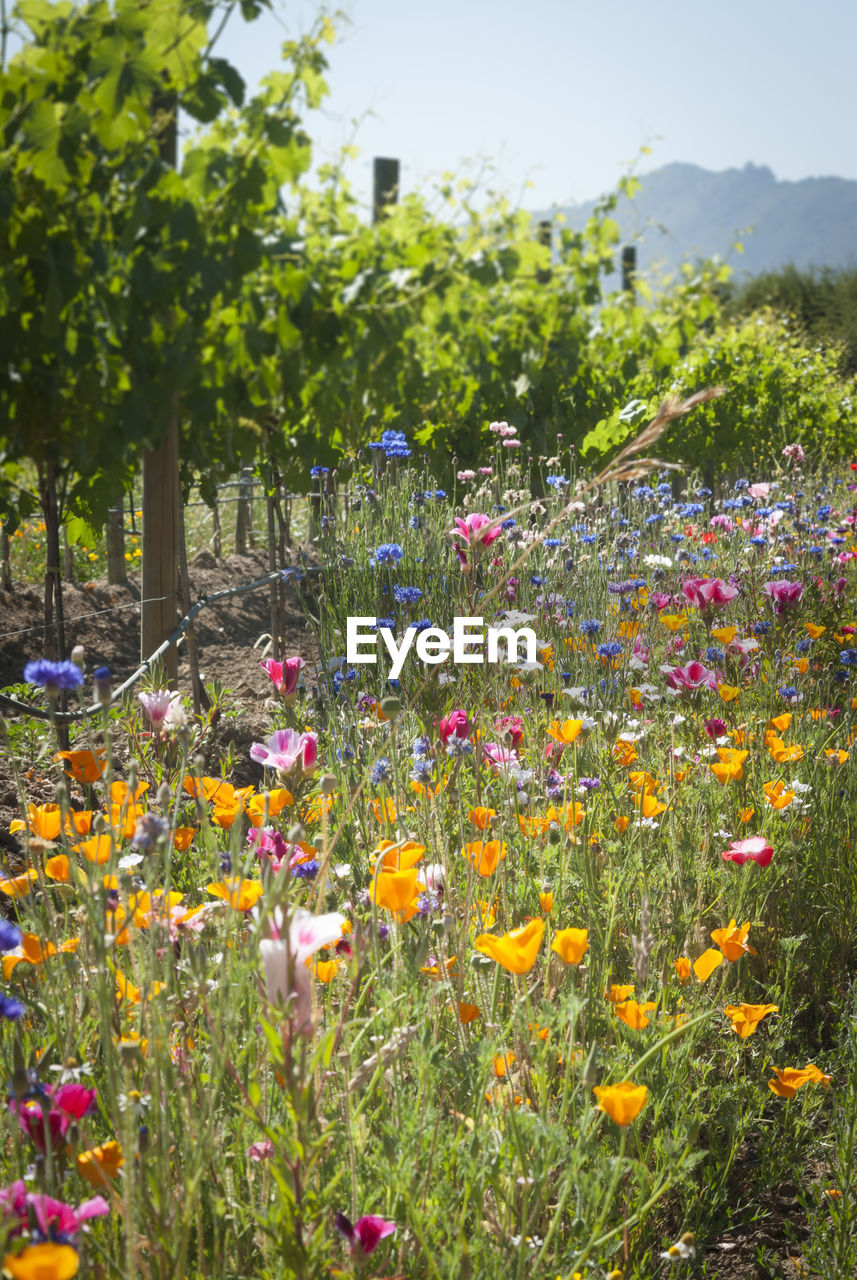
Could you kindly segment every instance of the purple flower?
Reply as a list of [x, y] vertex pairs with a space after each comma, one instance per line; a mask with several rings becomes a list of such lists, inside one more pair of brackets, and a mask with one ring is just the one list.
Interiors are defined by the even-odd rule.
[[83, 675], [79, 667], [70, 661], [57, 662], [41, 659], [27, 664], [24, 670], [24, 680], [28, 683], [46, 688], [48, 692], [75, 689], [83, 683]]

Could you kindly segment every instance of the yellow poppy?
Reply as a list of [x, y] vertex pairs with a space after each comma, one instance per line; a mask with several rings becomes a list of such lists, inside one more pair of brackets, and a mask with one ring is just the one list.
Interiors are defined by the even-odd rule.
[[812, 639], [817, 639], [826, 631], [826, 627], [817, 624], [809, 623], [804, 623], [804, 626]]
[[253, 907], [262, 895], [263, 887], [260, 881], [234, 877], [230, 877], [224, 881], [208, 884], [207, 889], [208, 893], [227, 902], [231, 908], [241, 911], [248, 911]]
[[474, 1004], [466, 1002], [459, 1002], [458, 1007], [458, 1013], [459, 1019], [462, 1025], [467, 1025], [480, 1017], [481, 1015], [479, 1008]]
[[646, 1086], [637, 1085], [630, 1081], [624, 1081], [612, 1086], [597, 1086], [592, 1089], [598, 1100], [598, 1108], [609, 1116], [620, 1128], [630, 1125], [645, 1105], [648, 1093]]
[[717, 691], [722, 701], [729, 702], [736, 699], [740, 694], [740, 688], [724, 683], [717, 685]]
[[659, 615], [659, 623], [664, 626], [670, 631], [675, 632], [689, 625], [689, 621], [687, 615], [681, 614], [662, 614]]
[[491, 808], [479, 807], [474, 807], [469, 812], [468, 816], [470, 821], [480, 830], [486, 830], [492, 820], [496, 815], [496, 810]]
[[497, 840], [477, 841], [468, 843], [462, 852], [464, 857], [470, 861], [480, 876], [487, 877], [495, 872], [501, 860], [505, 859], [507, 855], [507, 847], [505, 843]]
[[13, 820], [9, 827], [11, 834], [25, 829], [27, 825], [33, 835], [45, 841], [53, 841], [59, 836], [62, 813], [59, 805], [55, 803], [36, 806], [29, 803], [27, 810], [27, 824], [19, 819]]
[[634, 989], [633, 984], [612, 984], [605, 992], [605, 998], [615, 1004], [617, 1004], [624, 1001], [633, 995]]
[[184, 852], [189, 848], [196, 833], [196, 828], [192, 827], [180, 827], [175, 830], [173, 837], [173, 844], [175, 849], [180, 852]]
[[329, 984], [333, 979], [338, 971], [340, 963], [336, 958], [328, 961], [316, 961], [315, 968], [315, 973], [318, 980], [324, 984]]
[[728, 646], [735, 638], [738, 630], [736, 626], [731, 625], [712, 629], [712, 635], [723, 644]]
[[710, 766], [711, 771], [720, 783], [725, 786], [729, 781], [740, 781], [743, 777], [743, 764], [748, 756], [748, 752], [727, 748], [718, 748], [719, 762]]
[[74, 846], [75, 852], [82, 853], [86, 860], [94, 864], [100, 865], [109, 861], [114, 847], [113, 839], [110, 835], [104, 834], [95, 836], [79, 845]]
[[832, 1081], [832, 1077], [823, 1073], [812, 1063], [803, 1069], [787, 1068], [780, 1070], [773, 1068], [775, 1078], [768, 1081], [769, 1088], [777, 1095], [786, 1099], [790, 1099], [794, 1097], [799, 1088], [808, 1083], [822, 1083], [826, 1089]]
[[90, 750], [81, 750], [77, 751], [60, 751], [53, 756], [54, 761], [65, 760], [65, 772], [78, 781], [85, 784], [90, 784], [98, 780], [104, 772], [106, 767], [106, 758], [102, 755], [96, 755]]
[[70, 881], [70, 865], [68, 855], [61, 854], [53, 857], [45, 861], [44, 866], [45, 875], [50, 879], [64, 883]]
[[700, 982], [705, 982], [711, 975], [723, 962], [724, 956], [722, 952], [714, 948], [709, 948], [693, 963], [693, 971]]
[[17, 898], [29, 896], [32, 882], [38, 878], [38, 872], [31, 868], [16, 877], [5, 879], [0, 879], [0, 892], [11, 898]]
[[124, 1161], [122, 1149], [117, 1141], [110, 1141], [91, 1150], [80, 1153], [76, 1160], [76, 1167], [79, 1174], [95, 1188], [102, 1188], [109, 1185], [109, 1180], [115, 1178]]
[[763, 791], [768, 801], [775, 810], [778, 810], [786, 807], [794, 800], [796, 793], [790, 790], [786, 790], [784, 782], [781, 780], [766, 782], [763, 786]]
[[740, 926], [737, 925], [735, 920], [731, 918], [729, 925], [725, 928], [712, 931], [710, 936], [730, 962], [734, 962], [742, 955], [748, 953], [755, 955], [754, 949], [747, 944], [746, 940], [751, 926], [749, 921]]
[[544, 891], [539, 894], [540, 907], [542, 911], [548, 914], [553, 910], [553, 893], [550, 891]]
[[15, 1280], [71, 1280], [79, 1271], [79, 1258], [76, 1250], [68, 1244], [60, 1244], [50, 1241], [39, 1243], [27, 1245], [20, 1253], [7, 1253], [3, 1260], [3, 1269]]
[[394, 842], [388, 839], [383, 839], [377, 849], [370, 854], [370, 869], [374, 871], [378, 856], [382, 855], [382, 867], [383, 871], [408, 870], [419, 862], [425, 854], [425, 846], [412, 841]]
[[507, 1074], [508, 1069], [516, 1062], [516, 1056], [512, 1051], [507, 1053], [493, 1056], [492, 1066], [494, 1075], [498, 1078], [504, 1078]]
[[566, 965], [579, 965], [589, 947], [587, 929], [568, 928], [555, 933], [551, 945], [551, 950], [557, 953]]
[[650, 1022], [649, 1013], [657, 1008], [657, 1002], [645, 1002], [641, 1004], [632, 999], [614, 1005], [614, 1013], [633, 1030], [641, 1030], [646, 1028]]
[[528, 973], [533, 967], [542, 942], [545, 925], [542, 919], [533, 919], [529, 923], [499, 937], [488, 934], [479, 935], [475, 940], [474, 945], [476, 950], [489, 956], [509, 972], [521, 975]]
[[674, 967], [680, 982], [683, 984], [689, 980], [691, 971], [691, 962], [689, 957], [678, 957], [674, 962]]
[[416, 912], [415, 900], [418, 891], [422, 886], [418, 884], [417, 871], [413, 868], [402, 871], [382, 871], [374, 877], [371, 894], [376, 904], [392, 912], [402, 922], [409, 920]]
[[728, 1005], [724, 1009], [724, 1013], [731, 1021], [733, 1030], [743, 1039], [753, 1035], [761, 1021], [768, 1013], [778, 1011], [778, 1006], [771, 1004], [753, 1005], [742, 1002], [739, 1006]]
[[73, 938], [57, 947], [50, 941], [41, 941], [35, 934], [23, 934], [21, 942], [16, 948], [6, 953], [2, 958], [2, 966], [4, 977], [8, 980], [15, 967], [20, 963], [26, 963], [36, 966], [41, 965], [47, 959], [59, 953], [74, 953], [81, 942], [79, 938]]
[[245, 810], [254, 828], [260, 827], [264, 824], [266, 812], [269, 818], [275, 817], [286, 807], [294, 804], [294, 796], [285, 788], [276, 788], [267, 792], [253, 795], [245, 802]]
[[570, 745], [575, 742], [583, 727], [583, 720], [567, 719], [562, 722], [554, 720], [548, 725], [547, 734], [562, 745]]

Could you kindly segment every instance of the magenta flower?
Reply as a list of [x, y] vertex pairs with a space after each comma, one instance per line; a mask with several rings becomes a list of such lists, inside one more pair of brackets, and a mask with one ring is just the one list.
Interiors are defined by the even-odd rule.
[[60, 1085], [52, 1094], [52, 1103], [67, 1115], [78, 1120], [86, 1116], [94, 1114], [97, 1110], [97, 1088], [90, 1089], [78, 1083], [73, 1082]]
[[726, 861], [731, 861], [742, 867], [749, 859], [766, 868], [770, 862], [773, 854], [773, 849], [762, 836], [753, 836], [740, 841], [731, 841], [729, 850], [723, 852], [721, 856]]
[[438, 725], [438, 733], [443, 742], [447, 743], [450, 737], [454, 736], [460, 739], [466, 739], [469, 735], [471, 727], [467, 714], [463, 709], [459, 708], [450, 712], [448, 716], [442, 718]]
[[804, 588], [800, 582], [791, 582], [783, 580], [767, 582], [764, 587], [764, 591], [772, 600], [776, 614], [780, 615], [786, 611], [791, 605], [796, 604], [801, 600]]
[[686, 580], [683, 585], [682, 590], [687, 602], [701, 610], [720, 608], [738, 596], [738, 589], [718, 578], [710, 579], [695, 577]]
[[90, 1218], [107, 1215], [111, 1211], [108, 1203], [100, 1194], [80, 1204], [76, 1209], [49, 1196], [28, 1191], [24, 1180], [18, 1180], [5, 1188], [0, 1188], [0, 1209], [5, 1217], [19, 1218], [20, 1225], [13, 1228], [13, 1235], [30, 1224], [32, 1214], [39, 1231], [48, 1237], [53, 1233], [71, 1236], [76, 1235]]
[[278, 907], [265, 923], [270, 935], [260, 941], [260, 952], [264, 966], [267, 997], [272, 1004], [279, 998], [286, 1000], [293, 995], [295, 999], [292, 1012], [296, 1034], [310, 1037], [313, 1032], [312, 1007], [312, 981], [308, 963], [316, 952], [339, 941], [346, 918], [340, 911], [317, 916], [299, 906], [293, 910], [286, 928], [282, 911]]
[[710, 738], [715, 739], [724, 736], [728, 733], [728, 726], [725, 721], [719, 718], [710, 718], [704, 723], [703, 727], [705, 732]]
[[138, 698], [143, 707], [152, 727], [155, 731], [171, 728], [177, 728], [186, 723], [186, 716], [181, 705], [181, 695], [180, 691], [160, 690], [138, 694]]
[[250, 758], [266, 767], [276, 769], [285, 775], [301, 771], [306, 774], [313, 770], [318, 752], [318, 741], [316, 733], [306, 732], [300, 735], [293, 729], [277, 730], [265, 744], [253, 743], [250, 749]]
[[669, 688], [683, 692], [696, 692], [705, 687], [715, 692], [717, 688], [716, 674], [697, 661], [693, 660], [684, 667], [679, 666], [672, 668], [667, 665], [661, 667], [662, 673], [666, 674], [666, 683]]
[[494, 521], [487, 515], [480, 513], [473, 513], [463, 519], [455, 517], [456, 529], [452, 531], [452, 536], [462, 538], [466, 547], [455, 544], [455, 551], [461, 566], [466, 567], [467, 563], [465, 548], [471, 547], [477, 552], [487, 549], [500, 535], [501, 526], [499, 521]]
[[277, 691], [289, 705], [295, 701], [299, 673], [306, 664], [301, 657], [295, 656], [280, 662], [270, 659], [260, 662], [260, 667], [266, 671], [273, 683]]
[[372, 1253], [383, 1239], [395, 1233], [398, 1224], [375, 1215], [364, 1215], [354, 1225], [343, 1213], [337, 1212], [335, 1219], [336, 1230], [348, 1241], [352, 1257], [361, 1261]]

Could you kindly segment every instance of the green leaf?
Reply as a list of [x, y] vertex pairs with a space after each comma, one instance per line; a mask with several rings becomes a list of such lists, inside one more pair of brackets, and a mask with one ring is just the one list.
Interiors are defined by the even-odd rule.
[[80, 517], [71, 517], [65, 523], [64, 527], [67, 540], [72, 545], [80, 544], [91, 546], [98, 541], [101, 531], [96, 529]]
[[241, 107], [244, 101], [246, 90], [245, 82], [240, 74], [234, 66], [223, 58], [210, 58], [209, 65], [217, 80], [225, 90], [236, 107]]

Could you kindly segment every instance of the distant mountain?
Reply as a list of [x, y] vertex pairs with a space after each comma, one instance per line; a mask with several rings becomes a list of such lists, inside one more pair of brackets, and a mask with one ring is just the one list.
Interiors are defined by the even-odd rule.
[[[791, 264], [799, 268], [857, 266], [857, 181], [831, 177], [809, 178], [798, 181], [778, 181], [769, 167], [747, 164], [744, 168], [715, 173], [691, 164], [671, 163], [640, 178], [641, 189], [631, 202], [621, 196], [614, 216], [620, 225], [623, 244], [634, 242], [638, 247], [639, 270], [673, 272], [682, 262], [715, 255], [729, 261], [737, 277]], [[561, 210], [572, 228], [581, 228], [594, 211], [596, 200]], [[744, 254], [737, 254], [731, 247], [736, 240], [743, 244]]]

